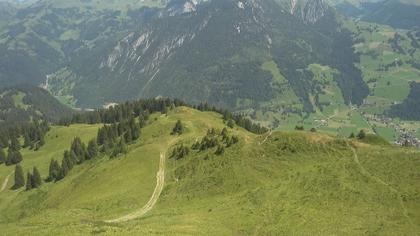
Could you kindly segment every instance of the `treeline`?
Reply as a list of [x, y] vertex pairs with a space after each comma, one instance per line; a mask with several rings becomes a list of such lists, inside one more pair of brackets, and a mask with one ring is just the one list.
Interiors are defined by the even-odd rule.
[[101, 109], [94, 111], [76, 114], [71, 117], [62, 119], [60, 120], [59, 124], [64, 125], [68, 125], [78, 123], [83, 123], [94, 124], [103, 123], [107, 124], [116, 123], [133, 118], [139, 117], [140, 123], [152, 113], [158, 112], [165, 113], [170, 109], [175, 107], [184, 106], [196, 109], [202, 111], [210, 111], [222, 114], [224, 119], [228, 126], [233, 127], [235, 124], [253, 133], [260, 134], [267, 132], [267, 128], [266, 128], [254, 123], [244, 115], [242, 114], [233, 113], [225, 109], [219, 109], [206, 103], [202, 103], [195, 106], [190, 105], [178, 99], [161, 98], [157, 99], [145, 99], [129, 102], [105, 109]]
[[[22, 156], [20, 152], [21, 148], [29, 148], [34, 150], [38, 150], [41, 146], [45, 144], [44, 138], [46, 134], [50, 128], [47, 122], [40, 122], [35, 120], [34, 122], [28, 123], [4, 124], [5, 125], [0, 127], [0, 164], [12, 165], [20, 163], [22, 160]], [[23, 138], [23, 144], [18, 140]], [[7, 150], [7, 156], [6, 153], [6, 148]]]

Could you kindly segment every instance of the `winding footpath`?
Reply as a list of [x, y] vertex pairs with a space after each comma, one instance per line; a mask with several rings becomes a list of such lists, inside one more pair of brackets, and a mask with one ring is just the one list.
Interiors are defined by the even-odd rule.
[[160, 158], [159, 169], [156, 176], [157, 180], [156, 186], [152, 195], [147, 204], [142, 207], [142, 208], [134, 212], [124, 216], [114, 219], [104, 221], [107, 223], [116, 223], [125, 222], [139, 218], [143, 216], [153, 208], [157, 202], [160, 196], [164, 186], [165, 170], [165, 163], [166, 157], [165, 153], [161, 152], [160, 154]]
[[263, 141], [258, 144], [261, 145], [265, 143], [272, 134], [274, 132], [270, 129], [269, 133], [268, 134]]
[[9, 179], [12, 174], [12, 173], [8, 175], [5, 179], [0, 190], [0, 193], [4, 191], [6, 189]]
[[347, 144], [350, 148], [352, 151], [354, 156], [354, 160], [359, 167], [360, 167], [362, 174], [363, 174], [368, 177], [385, 186], [393, 193], [397, 195], [403, 214], [407, 219], [409, 223], [413, 226], [415, 226], [415, 225], [409, 215], [408, 209], [407, 208], [404, 203], [401, 192], [399, 191], [388, 183], [387, 183], [378, 177], [375, 176], [365, 169], [359, 160], [358, 155], [355, 149], [348, 144]]

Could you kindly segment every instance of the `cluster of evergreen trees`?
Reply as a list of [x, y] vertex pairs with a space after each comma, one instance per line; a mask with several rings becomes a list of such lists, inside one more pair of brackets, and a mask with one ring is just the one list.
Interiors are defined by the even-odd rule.
[[134, 141], [140, 139], [140, 130], [145, 122], [143, 118], [143, 122], [137, 123], [134, 118], [131, 118], [127, 121], [123, 121], [119, 123], [114, 123], [110, 125], [105, 125], [99, 129], [97, 137], [98, 143], [101, 146], [100, 151], [104, 153], [108, 153], [111, 154], [111, 157], [115, 157], [119, 155], [119, 154], [123, 154], [127, 153], [127, 149], [126, 144]]
[[12, 188], [13, 189], [18, 189], [26, 185], [26, 190], [28, 191], [34, 188], [39, 188], [42, 184], [42, 179], [40, 174], [37, 168], [35, 166], [33, 169], [32, 174], [29, 172], [27, 173], [26, 184], [23, 170], [20, 164], [17, 164], [15, 168], [14, 176], [14, 180], [15, 182]]
[[201, 111], [210, 111], [218, 113], [223, 115], [223, 118], [226, 123], [228, 127], [233, 128], [235, 124], [253, 133], [257, 134], [261, 134], [265, 133], [269, 130], [268, 129], [258, 124], [254, 123], [248, 118], [244, 115], [243, 114], [233, 113], [228, 110], [224, 109], [219, 109], [213, 106], [211, 106], [206, 103], [202, 103], [197, 106], [193, 106], [193, 109], [194, 108]]
[[227, 127], [220, 132], [218, 132], [213, 128], [209, 129], [205, 137], [203, 137], [201, 141], [198, 141], [192, 145], [191, 149], [190, 148], [185, 146], [182, 144], [175, 147], [172, 152], [171, 157], [177, 160], [181, 159], [190, 153], [190, 149], [200, 152], [204, 151], [209, 149], [216, 148], [215, 155], [223, 155], [225, 152], [225, 148], [228, 148], [235, 144], [239, 142], [238, 136], [233, 135], [229, 135]]
[[25, 143], [21, 146], [25, 148], [28, 147], [36, 150], [40, 147], [45, 144], [44, 138], [46, 134], [50, 128], [48, 122], [36, 120], [32, 122], [12, 123], [9, 122], [1, 123], [0, 130], [0, 148], [5, 148], [11, 146], [9, 145], [14, 145], [15, 150], [20, 149], [21, 145], [18, 139], [23, 136], [24, 142]]
[[171, 158], [175, 158], [177, 160], [181, 159], [188, 155], [190, 152], [190, 148], [181, 144], [177, 146], [173, 149], [171, 156]]
[[98, 147], [96, 139], [90, 140], [87, 147], [81, 140], [79, 137], [75, 137], [71, 144], [70, 150], [66, 150], [63, 155], [61, 166], [58, 161], [54, 159], [51, 160], [49, 167], [49, 174], [46, 181], [57, 181], [62, 179], [72, 170], [75, 165], [79, 165], [83, 163], [88, 160], [95, 158], [98, 154]]
[[128, 102], [111, 107], [107, 109], [100, 109], [95, 111], [87, 112], [76, 114], [69, 118], [61, 119], [59, 123], [63, 125], [67, 125], [77, 123], [85, 123], [92, 124], [103, 123], [107, 124], [118, 123], [127, 120], [129, 120], [134, 117], [138, 117], [141, 122], [148, 119], [149, 114], [157, 112], [167, 113], [169, 107], [185, 106], [186, 104], [180, 100], [176, 99], [160, 98], [158, 99], [147, 99]]
[[26, 186], [26, 190], [28, 191], [35, 188], [39, 188], [42, 184], [42, 181], [41, 176], [37, 168], [35, 166], [33, 169], [32, 175], [29, 171], [27, 174]]
[[[0, 127], [0, 164], [12, 165], [20, 163], [22, 160], [22, 156], [20, 152], [21, 148], [26, 148], [28, 147], [32, 149], [37, 150], [43, 145], [45, 144], [44, 138], [49, 129], [49, 126], [47, 122], [34, 121], [30, 123], [15, 123], [17, 124], [3, 123]], [[22, 146], [19, 140], [22, 136], [24, 140], [24, 144]], [[5, 149], [7, 149], [7, 156], [5, 150]]]
[[76, 123], [87, 123], [91, 124], [102, 123], [108, 124], [117, 123], [130, 119], [134, 117], [138, 117], [141, 123], [145, 120], [147, 120], [149, 115], [156, 112], [167, 113], [168, 109], [181, 106], [191, 107], [201, 111], [210, 111], [222, 114], [225, 121], [229, 127], [233, 128], [235, 124], [253, 133], [260, 134], [267, 132], [267, 128], [254, 123], [243, 114], [236, 114], [224, 109], [219, 109], [206, 103], [202, 103], [196, 106], [190, 105], [178, 99], [160, 98], [156, 99], [143, 99], [122, 104], [106, 109], [102, 109], [95, 111], [87, 112], [76, 114], [69, 118], [62, 119], [59, 123], [63, 125], [68, 125]]
[[224, 153], [225, 146], [227, 148], [239, 142], [239, 137], [234, 135], [230, 136], [228, 132], [227, 128], [223, 128], [223, 130], [219, 133], [213, 128], [209, 129], [206, 135], [201, 141], [202, 142], [197, 142], [193, 144], [192, 149], [195, 150], [202, 151], [216, 147], [217, 147], [216, 155], [220, 155]]

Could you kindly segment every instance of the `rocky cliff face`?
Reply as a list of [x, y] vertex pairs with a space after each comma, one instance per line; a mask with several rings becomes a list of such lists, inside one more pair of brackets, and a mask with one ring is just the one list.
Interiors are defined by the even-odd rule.
[[289, 5], [288, 3], [289, 11], [291, 14], [299, 17], [307, 23], [314, 24], [324, 16], [328, 8], [328, 4], [323, 0], [290, 0]]

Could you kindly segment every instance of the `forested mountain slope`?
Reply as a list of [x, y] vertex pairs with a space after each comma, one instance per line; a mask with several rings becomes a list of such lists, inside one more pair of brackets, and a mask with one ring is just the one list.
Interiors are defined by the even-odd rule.
[[[18, 11], [13, 22], [2, 31], [0, 43], [1, 57], [3, 67], [0, 71], [0, 84], [5, 85], [27, 81], [37, 85], [42, 83], [56, 95], [69, 97], [72, 104], [84, 107], [99, 106], [106, 103], [141, 97], [169, 96], [182, 98], [190, 102], [208, 101], [213, 104], [234, 109], [263, 107], [268, 110], [291, 109], [301, 112], [309, 112], [315, 109], [313, 97], [322, 92], [308, 67], [312, 64], [321, 64], [337, 70], [334, 82], [340, 89], [345, 103], [359, 104], [367, 94], [367, 88], [361, 78], [360, 72], [354, 65], [358, 59], [353, 53], [351, 36], [341, 25], [333, 10], [324, 1], [297, 1], [295, 5], [281, 1], [236, 1], [231, 0], [215, 1], [172, 1], [168, 3], [151, 1], [114, 8], [110, 2], [100, 6], [93, 6], [89, 3], [76, 3], [66, 4], [60, 1], [51, 2], [44, 0]], [[282, 100], [288, 94], [292, 95], [290, 101]]]
[[62, 104], [47, 91], [41, 88], [30, 86], [17, 86], [1, 89], [0, 90], [0, 122], [27, 122], [36, 119], [50, 121], [57, 121], [62, 117], [71, 115], [74, 111]]

